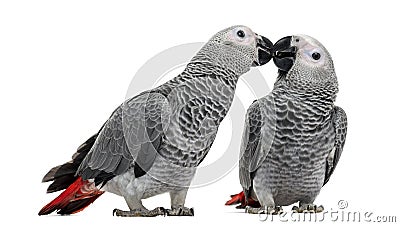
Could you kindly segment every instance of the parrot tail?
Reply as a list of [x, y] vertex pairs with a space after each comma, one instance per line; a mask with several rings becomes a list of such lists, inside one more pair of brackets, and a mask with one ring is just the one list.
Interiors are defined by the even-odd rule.
[[51, 213], [57, 210], [57, 214], [73, 214], [81, 211], [95, 201], [98, 197], [104, 193], [104, 191], [101, 191], [96, 187], [94, 182], [89, 182], [88, 180], [84, 180], [79, 176], [69, 187], [56, 198], [45, 206], [39, 211], [38, 215], [46, 215]]
[[83, 160], [89, 152], [96, 140], [98, 134], [96, 134], [91, 137], [77, 149], [76, 153], [72, 156], [72, 160], [64, 164], [57, 166], [53, 168], [46, 174], [42, 180], [42, 182], [46, 182], [53, 181], [49, 186], [46, 193], [50, 193], [65, 189], [77, 180], [78, 176], [75, 175], [78, 168]]
[[239, 193], [234, 195], [231, 195], [231, 199], [224, 204], [226, 205], [230, 205], [241, 204], [235, 207], [238, 209], [242, 209], [246, 207], [247, 206], [255, 207], [256, 208], [261, 206], [259, 202], [251, 198], [246, 199], [244, 192], [243, 191]]

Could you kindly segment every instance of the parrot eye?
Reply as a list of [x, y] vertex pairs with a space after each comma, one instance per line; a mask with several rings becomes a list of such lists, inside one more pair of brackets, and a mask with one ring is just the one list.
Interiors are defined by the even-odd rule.
[[238, 30], [236, 33], [238, 37], [243, 38], [245, 37], [245, 33], [241, 30]]
[[312, 58], [315, 60], [319, 60], [321, 56], [320, 53], [316, 52], [312, 53]]

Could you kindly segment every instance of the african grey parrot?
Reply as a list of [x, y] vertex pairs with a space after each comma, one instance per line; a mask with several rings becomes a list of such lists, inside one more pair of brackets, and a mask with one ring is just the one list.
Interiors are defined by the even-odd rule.
[[263, 212], [273, 214], [283, 212], [281, 207], [299, 202], [299, 207], [295, 206], [291, 209], [295, 212], [312, 211], [319, 212], [323, 210], [322, 206], [317, 207], [313, 204], [322, 187], [327, 183], [335, 168], [341, 155], [345, 141], [347, 129], [347, 119], [343, 108], [333, 105], [338, 91], [338, 84], [331, 56], [322, 44], [315, 39], [304, 35], [282, 37], [273, 47], [273, 56], [274, 62], [279, 69], [279, 75], [270, 94], [254, 102], [247, 111], [239, 164], [239, 174], [243, 192], [233, 196], [225, 205], [241, 203], [237, 208], [246, 208], [246, 212], [253, 213]]
[[[272, 58], [272, 44], [268, 39], [256, 34], [246, 26], [233, 26], [216, 33], [191, 60], [181, 74], [162, 85], [147, 91], [127, 100], [116, 109], [98, 132], [79, 147], [71, 161], [51, 169], [43, 178], [43, 182], [54, 181], [49, 187], [47, 193], [65, 189], [57, 198], [42, 208], [38, 215], [45, 215], [57, 210], [59, 214], [71, 214], [81, 211], [106, 191], [123, 196], [130, 210], [126, 212], [115, 208], [113, 215], [122, 216], [193, 215], [195, 211], [184, 206], [187, 192], [198, 166], [206, 156], [215, 138], [219, 125], [226, 115], [232, 103], [238, 78], [252, 67], [265, 64]], [[142, 199], [169, 192], [171, 199], [171, 209], [167, 210], [160, 207], [148, 211], [142, 204]]]

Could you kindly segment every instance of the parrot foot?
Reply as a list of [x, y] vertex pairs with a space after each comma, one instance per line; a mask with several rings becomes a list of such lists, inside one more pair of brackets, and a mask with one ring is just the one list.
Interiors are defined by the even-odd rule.
[[171, 209], [167, 209], [166, 211], [166, 215], [169, 216], [194, 216], [194, 210], [193, 208], [189, 208], [181, 206], [179, 206]]
[[323, 211], [324, 209], [325, 208], [321, 205], [319, 206], [312, 204], [301, 204], [300, 207], [294, 206], [292, 208], [292, 212], [295, 213], [319, 213]]
[[246, 206], [245, 211], [245, 213], [256, 214], [265, 214], [278, 215], [284, 212], [281, 206], [264, 206], [257, 208], [252, 207], [248, 206]]
[[142, 209], [136, 209], [128, 211], [118, 210], [120, 209], [114, 209], [113, 212], [113, 216], [126, 217], [153, 217], [161, 215], [161, 216], [165, 216], [166, 214], [166, 210], [162, 207], [158, 207], [152, 210]]

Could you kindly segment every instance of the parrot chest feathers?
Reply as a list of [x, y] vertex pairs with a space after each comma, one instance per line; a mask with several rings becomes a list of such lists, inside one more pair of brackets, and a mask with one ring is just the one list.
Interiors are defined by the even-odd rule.
[[[329, 103], [317, 102], [310, 100], [306, 102], [292, 97], [279, 96], [275, 98], [276, 116], [276, 131], [274, 141], [266, 159], [258, 170], [254, 180], [263, 185], [268, 185], [274, 193], [275, 202], [282, 205], [288, 205], [293, 203], [304, 197], [317, 194], [322, 186], [324, 179], [325, 163], [326, 159], [334, 145], [334, 128], [332, 122], [332, 113]], [[264, 176], [262, 179], [256, 176]]]
[[216, 136], [220, 124], [226, 115], [233, 101], [237, 78], [232, 74], [216, 74], [215, 76], [199, 77], [184, 74], [181, 79], [179, 86], [174, 86], [174, 88], [169, 90], [167, 97], [170, 111], [166, 116], [169, 120], [165, 127], [163, 127], [164, 134], [161, 147], [158, 152], [162, 156], [181, 166], [197, 166], [203, 160], [210, 148]]
[[276, 99], [276, 104], [277, 118], [275, 139], [267, 160], [274, 164], [278, 168], [282, 168], [287, 173], [293, 172], [293, 174], [301, 173], [306, 175], [320, 168], [325, 164], [325, 160], [334, 145], [334, 128], [332, 122], [332, 113], [330, 104], [317, 103], [311, 101], [307, 102], [301, 101], [291, 98]]

